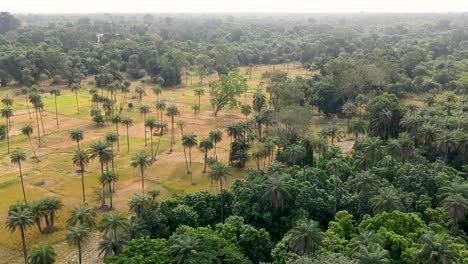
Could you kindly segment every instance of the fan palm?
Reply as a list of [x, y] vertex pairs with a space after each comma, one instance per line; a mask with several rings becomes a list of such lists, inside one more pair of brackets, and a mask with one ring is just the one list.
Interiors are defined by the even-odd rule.
[[352, 133], [353, 134], [355, 139], [357, 140], [359, 136], [359, 134], [362, 134], [366, 132], [366, 128], [367, 126], [366, 122], [362, 119], [357, 117], [353, 117], [350, 122], [348, 126], [348, 133]]
[[289, 241], [289, 245], [292, 250], [298, 254], [307, 256], [311, 254], [320, 244], [322, 240], [323, 234], [319, 226], [318, 222], [311, 220], [303, 220], [298, 223], [290, 232], [291, 237]]
[[50, 91], [50, 92], [54, 97], [55, 106], [56, 122], [57, 129], [59, 128], [59, 124], [58, 111], [57, 101], [57, 97], [61, 95], [61, 92], [59, 88], [57, 87], [53, 87]]
[[211, 130], [209, 133], [209, 137], [212, 142], [213, 142], [214, 146], [214, 156], [217, 161], [217, 153], [216, 155], [217, 147], [217, 143], [221, 142], [223, 135], [222, 131], [219, 129], [214, 129], [216, 130]]
[[77, 144], [78, 150], [80, 150], [80, 146], [79, 142], [83, 140], [84, 138], [84, 134], [83, 130], [78, 128], [73, 128], [75, 129], [70, 130], [70, 139], [76, 142]]
[[465, 218], [468, 212], [468, 182], [463, 182], [455, 181], [445, 186], [440, 189], [442, 201], [441, 202], [442, 206], [446, 209], [450, 217], [457, 223], [462, 222]]
[[100, 181], [101, 182], [108, 185], [109, 201], [110, 209], [113, 209], [113, 195], [112, 195], [114, 191], [113, 192], [112, 186], [117, 182], [119, 178], [118, 177], [115, 173], [108, 171], [110, 172], [106, 172], [101, 176]]
[[16, 207], [15, 210], [10, 210], [7, 220], [6, 226], [11, 232], [15, 232], [18, 228], [20, 230], [22, 242], [24, 261], [25, 264], [28, 264], [28, 255], [25, 237], [25, 233], [26, 229], [34, 223], [32, 214], [30, 209], [26, 207]]
[[78, 95], [78, 91], [79, 91], [81, 87], [80, 88], [80, 84], [76, 83], [73, 83], [70, 87], [72, 92], [76, 93], [75, 94], [76, 103], [77, 113], [79, 116], [79, 106]]
[[282, 153], [288, 162], [288, 163], [292, 165], [296, 165], [299, 161], [303, 160], [306, 154], [306, 152], [305, 148], [301, 145], [295, 144], [293, 144], [286, 147], [283, 153]]
[[208, 151], [212, 149], [213, 147], [213, 142], [211, 139], [207, 138], [203, 138], [200, 142], [199, 145], [200, 151], [201, 149], [204, 154], [204, 168], [202, 173], [206, 173], [206, 170], [208, 158]]
[[11, 128], [11, 124], [10, 120], [13, 115], [13, 109], [8, 106], [6, 106], [6, 107], [0, 110], [0, 116], [6, 119], [6, 130], [7, 148], [8, 153], [10, 153], [10, 147], [9, 132]]
[[147, 146], [147, 142], [146, 129], [146, 122], [147, 118], [146, 117], [149, 112], [150, 114], [150, 106], [145, 104], [144, 104], [139, 107], [139, 110], [142, 115], [143, 114], [144, 120], [143, 124], [144, 126], [144, 130], [145, 146]]
[[223, 182], [227, 182], [227, 177], [231, 175], [230, 170], [229, 172], [229, 167], [222, 163], [218, 162], [213, 162], [210, 166], [210, 171], [208, 175], [208, 176], [211, 181], [211, 182], [215, 182], [220, 184], [220, 190], [221, 212], [221, 219], [224, 224], [224, 213], [223, 186]]
[[390, 212], [401, 209], [403, 207], [400, 196], [397, 190], [393, 187], [385, 187], [380, 190], [378, 194], [371, 199], [371, 205], [373, 210], [375, 214], [377, 214], [381, 212]]
[[157, 125], [157, 121], [153, 118], [150, 118], [145, 121], [145, 127], [149, 128], [150, 132], [150, 136], [151, 152], [151, 160], [154, 161], [155, 161], [154, 148], [153, 139], [153, 135], [154, 129], [158, 127]]
[[129, 128], [131, 125], [132, 127], [134, 122], [132, 118], [129, 117], [125, 117], [121, 119], [121, 123], [126, 127], [126, 131], [127, 145], [127, 152], [129, 152], [130, 147], [129, 136]]
[[160, 113], [160, 121], [162, 121], [163, 115], [163, 111], [166, 110], [166, 103], [163, 101], [159, 101], [159, 99], [156, 103], [155, 101], [155, 106], [156, 110]]
[[21, 181], [23, 196], [25, 204], [27, 201], [25, 192], [23, 176], [22, 171], [21, 163], [26, 160], [26, 154], [23, 150], [19, 149], [15, 149], [10, 155], [10, 159], [12, 164], [16, 165], [17, 164], [19, 169], [20, 179]]
[[201, 107], [201, 96], [204, 96], [205, 95], [205, 91], [203, 87], [198, 87], [193, 90], [196, 97], [197, 95], [198, 99], [198, 105], [200, 109]]
[[190, 175], [191, 179], [191, 184], [193, 184], [192, 177], [192, 160], [191, 149], [196, 146], [197, 146], [197, 136], [193, 133], [189, 133], [184, 135], [183, 134], [182, 141], [183, 146], [188, 148], [189, 156], [189, 167], [188, 165], [189, 170], [188, 171]]
[[274, 174], [268, 176], [265, 182], [265, 190], [262, 199], [267, 202], [275, 211], [283, 208], [287, 206], [287, 202], [292, 198], [290, 191], [290, 187], [286, 180], [286, 176], [281, 174]]
[[135, 91], [138, 95], [138, 101], [140, 105], [142, 102], [143, 96], [147, 95], [146, 94], [146, 91], [144, 86], [138, 85], [137, 87], [136, 85]]
[[96, 211], [85, 203], [82, 204], [73, 208], [70, 212], [70, 216], [67, 221], [67, 225], [70, 227], [73, 227], [78, 225], [83, 226], [90, 228], [92, 228], [96, 227]]
[[142, 190], [142, 194], [144, 194], [144, 172], [145, 168], [151, 165], [151, 161], [148, 157], [147, 153], [143, 150], [136, 154], [132, 160], [131, 166], [135, 168], [139, 168], [140, 170], [141, 178]]
[[72, 159], [74, 165], [76, 165], [80, 167], [81, 176], [82, 194], [83, 203], [84, 202], [86, 202], [85, 187], [84, 175], [85, 171], [85, 167], [88, 165], [89, 161], [89, 157], [88, 153], [82, 150], [76, 150]]
[[21, 128], [21, 133], [29, 138], [28, 139], [28, 140], [30, 144], [31, 148], [31, 149], [36, 160], [39, 161], [39, 160], [36, 154], [32, 143], [31, 136], [33, 133], [33, 126], [30, 124], [27, 125]]
[[29, 95], [29, 99], [31, 103], [35, 109], [36, 119], [37, 128], [38, 142], [39, 146], [41, 146], [40, 128], [39, 121], [39, 112], [41, 108], [42, 102], [42, 98], [39, 94], [35, 93]]
[[44, 244], [40, 245], [37, 245], [33, 246], [31, 253], [30, 262], [30, 264], [51, 264], [55, 263], [55, 260], [56, 254], [52, 246], [48, 244]]
[[111, 121], [114, 125], [115, 123], [116, 128], [117, 142], [116, 140], [117, 146], [117, 150], [119, 153], [120, 149], [119, 132], [119, 125], [121, 122], [122, 121], [120, 115], [117, 114], [112, 116]]
[[107, 132], [105, 136], [105, 140], [110, 146], [112, 154], [112, 158], [111, 162], [112, 168], [113, 173], [115, 170], [115, 166], [114, 157], [115, 159], [114, 150], [114, 142], [115, 144], [118, 140], [117, 134], [113, 132]]
[[430, 264], [445, 264], [452, 263], [452, 258], [454, 254], [452, 247], [452, 243], [451, 239], [447, 237], [446, 233], [441, 233], [437, 234], [432, 231], [422, 235], [419, 240], [420, 247], [416, 252], [415, 257], [414, 255], [415, 260]]
[[153, 94], [154, 93], [157, 97], [158, 102], [159, 100], [159, 98], [162, 93], [162, 89], [160, 85], [156, 85], [152, 87]]
[[171, 117], [171, 137], [170, 152], [174, 151], [173, 150], [174, 138], [174, 121], [175, 116], [180, 114], [179, 110], [178, 110], [177, 106], [173, 105], [171, 105], [167, 107], [166, 112], [167, 110], [166, 115]]
[[185, 263], [189, 260], [194, 256], [199, 254], [198, 249], [200, 243], [199, 239], [193, 236], [186, 234], [179, 234], [174, 236], [169, 240], [171, 248], [175, 255], [175, 261], [177, 264], [181, 264]]
[[77, 225], [79, 226], [74, 226], [69, 228], [67, 233], [66, 238], [69, 244], [77, 247], [78, 249], [78, 263], [81, 264], [82, 262], [82, 256], [84, 243], [88, 240], [90, 236], [90, 233], [89, 228], [83, 225]]

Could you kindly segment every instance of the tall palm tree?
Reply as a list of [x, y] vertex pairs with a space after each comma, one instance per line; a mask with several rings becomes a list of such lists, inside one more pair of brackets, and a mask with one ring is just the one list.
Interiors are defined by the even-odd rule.
[[331, 138], [331, 143], [334, 144], [334, 140], [337, 139], [339, 140], [341, 136], [340, 135], [340, 130], [339, 126], [335, 124], [331, 124], [324, 128], [320, 131], [321, 136], [325, 137], [326, 138]]
[[204, 168], [202, 173], [206, 173], [206, 170], [208, 158], [208, 151], [212, 149], [213, 147], [213, 142], [211, 139], [207, 138], [203, 138], [200, 142], [199, 145], [200, 151], [201, 149], [204, 154]]
[[98, 227], [99, 230], [104, 233], [104, 237], [99, 246], [102, 254], [109, 255], [110, 252], [113, 251], [114, 255], [118, 255], [121, 250], [127, 239], [126, 235], [128, 231], [129, 227], [129, 221], [123, 213], [116, 211], [111, 211], [111, 212], [104, 214], [100, 223]]
[[350, 122], [350, 118], [354, 115], [356, 114], [357, 110], [357, 106], [351, 101], [347, 101], [342, 107], [342, 112], [345, 116], [347, 120], [347, 127], [349, 127]]
[[158, 102], [159, 100], [159, 98], [162, 93], [162, 89], [160, 85], [156, 85], [152, 87], [152, 90], [155, 95], [156, 95], [157, 99]]
[[350, 122], [347, 129], [348, 133], [352, 133], [353, 134], [355, 139], [357, 140], [360, 134], [364, 134], [366, 131], [367, 124], [366, 123], [362, 118], [357, 117], [353, 117]]
[[311, 220], [302, 220], [295, 226], [290, 230], [291, 237], [289, 241], [289, 245], [292, 250], [298, 254], [305, 256], [310, 255], [321, 243], [323, 237], [323, 233], [320, 228], [318, 222]]
[[50, 244], [40, 244], [42, 245], [37, 245], [33, 246], [31, 253], [30, 262], [30, 264], [51, 264], [55, 263], [56, 254], [53, 248]]
[[41, 95], [37, 94], [38, 93], [34, 93], [29, 95], [29, 99], [35, 110], [36, 119], [37, 129], [38, 138], [38, 142], [39, 148], [41, 145], [40, 129], [39, 120], [39, 112], [41, 108], [42, 104], [42, 99]]
[[457, 144], [455, 134], [453, 131], [443, 130], [441, 130], [436, 140], [439, 148], [442, 153], [444, 153], [445, 160], [447, 163], [449, 153], [454, 149], [455, 149]]
[[159, 101], [159, 99], [156, 103], [155, 101], [155, 107], [158, 113], [159, 111], [160, 115], [160, 121], [162, 121], [163, 115], [164, 110], [166, 110], [166, 103], [163, 101]]
[[22, 89], [21, 87], [20, 94], [25, 96], [25, 99], [28, 112], [29, 119], [32, 119], [29, 105], [29, 91], [27, 87], [23, 87]]
[[28, 264], [28, 255], [25, 237], [25, 233], [26, 229], [34, 223], [31, 211], [29, 208], [25, 207], [18, 206], [14, 210], [10, 210], [7, 220], [6, 224], [8, 229], [13, 233], [18, 229], [20, 230], [22, 242], [24, 261], [25, 264]]
[[197, 136], [193, 133], [189, 133], [182, 136], [182, 143], [184, 147], [188, 148], [189, 158], [188, 168], [189, 168], [188, 172], [189, 172], [191, 179], [191, 184], [193, 184], [192, 177], [192, 158], [191, 151], [192, 147], [198, 146], [197, 145]]
[[229, 172], [229, 167], [222, 163], [218, 162], [213, 162], [210, 166], [210, 171], [208, 175], [208, 176], [211, 181], [211, 182], [215, 182], [220, 184], [220, 189], [221, 215], [221, 219], [224, 224], [224, 204], [223, 195], [224, 197], [223, 190], [223, 182], [227, 182], [227, 177], [231, 175], [230, 170]]
[[91, 234], [89, 228], [84, 225], [79, 225], [77, 226], [69, 227], [66, 237], [67, 240], [69, 244], [77, 247], [78, 249], [78, 263], [81, 264], [82, 262], [83, 247], [85, 242], [88, 240]]
[[112, 211], [113, 207], [113, 199], [112, 193], [114, 192], [112, 188], [113, 184], [118, 181], [119, 178], [118, 177], [115, 173], [108, 171], [110, 172], [106, 172], [101, 176], [100, 180], [103, 184], [107, 184], [108, 186], [109, 198], [109, 202], [110, 208]]
[[452, 247], [452, 240], [445, 233], [441, 233], [437, 234], [432, 231], [428, 233], [424, 234], [420, 237], [419, 242], [420, 246], [416, 253], [414, 257], [416, 261], [421, 261], [421, 263], [436, 264], [445, 264], [452, 263], [452, 259], [454, 254]]
[[26, 159], [26, 154], [23, 150], [19, 149], [15, 149], [10, 155], [10, 159], [12, 164], [16, 165], [17, 163], [19, 170], [20, 177], [22, 188], [24, 202], [27, 203], [26, 195], [25, 192], [24, 183], [21, 165], [22, 161], [25, 161]]
[[131, 166], [135, 168], [139, 168], [140, 170], [141, 178], [142, 190], [142, 194], [144, 194], [144, 172], [145, 168], [151, 165], [151, 161], [148, 157], [147, 153], [143, 150], [136, 154], [132, 160]]
[[8, 106], [6, 106], [6, 107], [0, 110], [0, 116], [6, 119], [6, 129], [7, 147], [7, 153], [10, 153], [10, 147], [9, 132], [11, 129], [11, 124], [10, 120], [13, 115], [13, 109]]
[[150, 117], [152, 118], [148, 118], [145, 122], [145, 127], [149, 128], [150, 132], [150, 136], [151, 152], [151, 160], [154, 161], [155, 161], [154, 149], [153, 138], [154, 129], [158, 127], [157, 125], [157, 121], [154, 118]]
[[122, 123], [126, 128], [127, 145], [127, 152], [129, 152], [130, 147], [129, 136], [129, 128], [131, 125], [132, 127], [134, 122], [132, 118], [128, 117], [123, 117], [121, 121]]
[[292, 196], [290, 192], [290, 187], [286, 180], [286, 176], [281, 174], [274, 174], [268, 176], [265, 183], [265, 190], [262, 199], [265, 201], [275, 210], [281, 209], [287, 206], [287, 202], [291, 199]]
[[118, 140], [117, 134], [113, 132], [107, 132], [105, 136], [105, 140], [110, 146], [112, 154], [112, 158], [111, 162], [112, 168], [113, 173], [115, 170], [115, 166], [114, 157], [115, 159], [114, 150], [114, 142], [115, 144]]
[[86, 151], [80, 150], [76, 150], [72, 159], [74, 165], [76, 165], [80, 167], [81, 177], [82, 193], [82, 197], [83, 203], [86, 202], [85, 187], [85, 183], [84, 178], [85, 168], [88, 164], [90, 159], [88, 154]]
[[252, 109], [251, 105], [247, 104], [243, 104], [242, 106], [241, 104], [240, 110], [241, 108], [241, 112], [245, 117], [246, 120], [251, 113], [252, 113]]
[[223, 137], [223, 133], [222, 132], [220, 129], [214, 129], [209, 132], [209, 137], [212, 142], [213, 142], [214, 146], [214, 156], [217, 161], [217, 153], [216, 155], [217, 148], [217, 144], [221, 141]]
[[54, 95], [55, 109], [56, 119], [56, 123], [57, 129], [59, 128], [59, 124], [58, 111], [57, 101], [57, 97], [61, 95], [61, 92], [59, 88], [57, 87], [53, 87], [50, 91], [51, 94]]
[[33, 216], [34, 221], [40, 233], [43, 234], [42, 222], [42, 218], [48, 217], [48, 211], [43, 200], [39, 200], [34, 202], [30, 205], [30, 209]]
[[380, 138], [376, 137], [361, 137], [356, 141], [355, 146], [356, 151], [361, 155], [358, 155], [360, 165], [367, 168], [373, 165], [383, 157], [384, 151], [383, 142]]
[[83, 140], [84, 138], [84, 133], [82, 129], [78, 128], [74, 128], [69, 132], [70, 136], [70, 139], [76, 142], [77, 144], [78, 150], [80, 150], [80, 146], [79, 142]]
[[78, 92], [81, 88], [80, 84], [78, 83], [73, 83], [70, 87], [72, 92], [76, 93], [75, 94], [76, 103], [77, 113], [79, 116], [79, 105], [78, 96]]
[[146, 122], [147, 118], [146, 117], [149, 112], [150, 114], [150, 106], [145, 104], [144, 104], [139, 107], [139, 110], [142, 115], [143, 113], [144, 119], [144, 124], [143, 122], [144, 128], [144, 134], [145, 142], [145, 146], [147, 146], [146, 128]]
[[306, 154], [306, 150], [305, 150], [304, 146], [298, 144], [294, 144], [287, 146], [282, 154], [284, 155], [290, 165], [296, 165], [298, 161], [299, 161], [303, 160]]
[[457, 223], [463, 222], [465, 218], [468, 213], [468, 183], [466, 182], [455, 181], [451, 183], [441, 188], [440, 187], [441, 197], [441, 204], [447, 211], [450, 217]]
[[82, 204], [73, 208], [70, 212], [70, 216], [67, 220], [67, 225], [70, 227], [80, 226], [84, 226], [88, 228], [92, 228], [96, 227], [96, 211], [85, 203], [82, 203]]
[[173, 150], [174, 138], [174, 121], [175, 116], [179, 115], [180, 113], [176, 105], [171, 105], [167, 107], [166, 111], [166, 115], [171, 117], [171, 137], [170, 152], [174, 151]]
[[377, 214], [381, 212], [390, 212], [401, 209], [403, 206], [401, 202], [401, 200], [400, 195], [396, 189], [392, 186], [393, 187], [385, 187], [379, 190], [379, 193], [371, 199], [371, 205], [373, 210], [375, 214]]
[[119, 125], [121, 122], [122, 121], [120, 115], [118, 114], [116, 114], [112, 116], [111, 121], [116, 126], [117, 144], [117, 149], [118, 153], [120, 151], [120, 147], [119, 132]]
[[144, 96], [146, 95], [146, 91], [144, 86], [140, 85], [137, 85], [139, 86], [136, 86], [135, 91], [138, 95], [138, 101], [141, 106], [143, 97]]
[[[90, 154], [90, 159], [93, 159], [98, 158], [100, 163], [101, 169], [101, 177], [103, 177], [104, 173], [104, 165], [106, 165], [106, 171], [108, 171], [108, 167], [107, 165], [112, 159], [113, 154], [108, 143], [104, 141], [98, 140], [100, 141], [93, 142], [90, 146], [89, 152]], [[102, 206], [106, 205], [105, 204], [105, 193], [104, 184], [102, 187]]]
[[62, 201], [57, 197], [53, 196], [49, 196], [44, 199], [44, 206], [46, 207], [49, 214], [50, 223], [48, 227], [49, 228], [54, 228], [55, 220], [55, 216], [58, 211], [64, 207], [64, 205]]
[[200, 110], [201, 108], [201, 96], [204, 96], [205, 95], [205, 91], [203, 87], [198, 87], [193, 90], [196, 97], [197, 95], [198, 99], [198, 106]]
[[28, 139], [28, 140], [30, 144], [31, 148], [31, 149], [36, 160], [39, 161], [39, 160], [36, 154], [32, 143], [31, 136], [33, 133], [33, 126], [30, 124], [27, 125], [21, 128], [21, 133], [29, 138]]
[[195, 237], [188, 234], [178, 234], [171, 237], [169, 241], [171, 246], [170, 246], [172, 250], [175, 254], [175, 261], [177, 264], [181, 264], [185, 263], [193, 257], [199, 254], [198, 249], [200, 243], [199, 239]]

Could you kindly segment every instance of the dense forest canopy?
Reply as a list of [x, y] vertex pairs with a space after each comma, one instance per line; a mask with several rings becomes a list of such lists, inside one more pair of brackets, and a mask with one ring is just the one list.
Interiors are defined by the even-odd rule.
[[[118, 101], [129, 93], [130, 80], [154, 86], [153, 93], [158, 96], [160, 120], [146, 119], [147, 110], [141, 102], [146, 93], [143, 86], [134, 87], [147, 128], [162, 133], [169, 128], [162, 118], [163, 110], [171, 121], [171, 152], [174, 135], [175, 117], [180, 114], [176, 104], [166, 105], [159, 101], [162, 87], [177, 89], [191, 75], [197, 75], [202, 85], [204, 78], [216, 74], [206, 91], [199, 87], [193, 91], [199, 98], [208, 92], [214, 118], [225, 108], [239, 108], [244, 118], [218, 130], [210, 131], [208, 138], [200, 140], [199, 149], [204, 152], [204, 171], [213, 183], [220, 187], [218, 195], [205, 191], [178, 195], [159, 202], [157, 192], [144, 194], [144, 169], [156, 159], [151, 148], [151, 158], [140, 151], [132, 161], [132, 166], [141, 170], [142, 194], [135, 194], [128, 203], [131, 217], [115, 210], [105, 213], [97, 225], [95, 210], [86, 204], [72, 210], [68, 240], [81, 251], [82, 236], [96, 227], [103, 234], [99, 247], [106, 263], [362, 263], [467, 263], [468, 197], [468, 14], [184, 14], [14, 15], [0, 13], [0, 80], [2, 86], [14, 87], [18, 94], [30, 94], [30, 102], [40, 111], [40, 86], [67, 86], [76, 94], [85, 81], [92, 89], [93, 121], [102, 126], [106, 123], [127, 128], [133, 124], [133, 119], [120, 119], [121, 109], [134, 107]], [[91, 146], [93, 158], [100, 157], [103, 200], [106, 204], [105, 188], [109, 188], [110, 205], [112, 210], [112, 177], [108, 168], [113, 156], [109, 143], [98, 141]], [[187, 172], [192, 177], [191, 150], [197, 148], [197, 135], [183, 132], [184, 124], [179, 122]], [[15, 230], [15, 221], [25, 212], [36, 210], [41, 201], [30, 204], [19, 203], [11, 207], [8, 220], [9, 229]], [[223, 132], [229, 140], [229, 165], [224, 164], [208, 154], [221, 140]], [[251, 87], [252, 103], [246, 101], [253, 66], [268, 63], [272, 69], [263, 73], [259, 87]], [[329, 119], [344, 118], [346, 130], [333, 123], [324, 127], [314, 135], [309, 128], [319, 115]], [[287, 71], [275, 69], [275, 65], [299, 61], [307, 71], [306, 76], [289, 77]], [[255, 168], [249, 168], [247, 178], [227, 183], [231, 167], [243, 169], [249, 160], [255, 162]], [[336, 143], [346, 135], [355, 139], [351, 153], [345, 153]], [[70, 135], [79, 147], [73, 161], [82, 167], [87, 155], [80, 157], [80, 130]], [[423, 103], [401, 103], [410, 95], [424, 96]], [[61, 208], [60, 202], [45, 198], [44, 204], [55, 204], [54, 213]], [[49, 219], [47, 213], [34, 218], [40, 230], [41, 218]], [[17, 153], [10, 161], [21, 165], [22, 156]], [[199, 100], [193, 107], [195, 116], [200, 109]], [[8, 123], [11, 116], [8, 111], [2, 111]]]

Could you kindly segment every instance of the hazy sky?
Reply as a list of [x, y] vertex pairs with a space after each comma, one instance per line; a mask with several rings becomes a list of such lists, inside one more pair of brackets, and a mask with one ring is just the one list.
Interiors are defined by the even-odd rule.
[[102, 13], [106, 12], [133, 13], [182, 12], [289, 12], [297, 13], [330, 12], [468, 12], [468, 0], [0, 0], [0, 11], [6, 11], [16, 13]]

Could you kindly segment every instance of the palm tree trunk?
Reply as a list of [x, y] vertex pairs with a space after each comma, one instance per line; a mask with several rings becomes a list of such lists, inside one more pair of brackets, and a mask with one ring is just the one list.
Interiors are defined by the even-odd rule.
[[120, 150], [119, 135], [118, 121], [116, 124], [116, 128], [117, 142], [117, 147], [119, 153]]
[[35, 152], [32, 142], [30, 135], [28, 133], [28, 138], [32, 151], [34, 156], [37, 161], [39, 161], [39, 160]]
[[150, 128], [150, 136], [151, 152], [151, 160], [153, 161], [155, 160], [154, 153], [153, 137], [153, 130], [154, 129]]
[[126, 132], [127, 140], [127, 152], [129, 152], [129, 128], [127, 124], [126, 129], [127, 134]]
[[189, 151], [189, 171], [191, 182], [192, 186], [193, 185], [192, 174], [192, 165], [191, 152], [191, 148], [190, 146], [188, 147]]
[[186, 169], [188, 174], [189, 174], [189, 170], [187, 158], [186, 149], [185, 145], [183, 145], [184, 154]]
[[6, 119], [7, 127], [6, 131], [7, 143], [7, 153], [10, 153], [10, 145], [9, 136], [10, 124], [8, 116]]
[[112, 186], [111, 182], [108, 182], [109, 195], [110, 209], [114, 208], [113, 207], [112, 192]]
[[145, 148], [147, 145], [147, 135], [146, 124], [145, 126], [146, 122], [146, 113], [144, 113], [144, 134]]
[[142, 194], [146, 193], [144, 191], [144, 168], [142, 167], [140, 167], [141, 176], [142, 186]]
[[19, 161], [18, 163], [19, 167], [20, 177], [22, 188], [23, 195], [24, 201], [24, 203], [27, 203], [26, 195], [25, 193], [24, 182], [22, 172], [21, 166], [21, 162]]
[[84, 167], [82, 163], [80, 163], [81, 175], [82, 191], [82, 195], [83, 203], [87, 202], [86, 201], [85, 196], [85, 190], [84, 175]]
[[27, 264], [28, 264], [28, 255], [26, 246], [26, 242], [24, 232], [24, 227], [22, 226], [20, 226], [20, 229], [22, 241], [23, 252], [24, 258], [24, 263]]
[[45, 130], [43, 120], [43, 118], [42, 109], [39, 113], [41, 124], [42, 129], [43, 133], [44, 134], [45, 134]]
[[171, 152], [173, 151], [174, 135], [174, 117], [172, 114], [171, 119], [171, 136], [170, 151]]
[[115, 162], [115, 157], [113, 149], [113, 145], [114, 145], [112, 142], [111, 146], [112, 158], [111, 162], [112, 170], [113, 174], [115, 171], [115, 164], [114, 160]]
[[75, 91], [76, 105], [77, 109], [77, 113], [79, 116], [79, 105], [77, 91]]
[[27, 109], [28, 111], [29, 119], [32, 119], [30, 111], [29, 102], [27, 93], [25, 96]]
[[58, 113], [57, 100], [57, 96], [54, 96], [55, 100], [55, 104], [56, 116], [56, 121], [57, 129], [59, 128], [59, 124]]
[[223, 224], [224, 222], [224, 209], [223, 192], [223, 188], [222, 179], [220, 179], [220, 197], [221, 205], [221, 209], [220, 214], [221, 212], [221, 218]]
[[162, 133], [159, 137], [158, 142], [155, 153], [154, 158], [155, 162], [157, 160], [156, 157], [157, 154], [159, 149], [160, 143], [162, 137]]
[[38, 140], [39, 148], [41, 145], [40, 130], [39, 121], [38, 110], [39, 109], [35, 108], [36, 118], [37, 128]]
[[204, 168], [202, 173], [206, 173], [207, 162], [208, 154], [208, 149], [205, 149], [204, 162]]
[[79, 264], [82, 264], [82, 249], [81, 242], [78, 242], [78, 254]]
[[198, 101], [199, 110], [201, 110], [201, 96], [199, 95], [198, 97], [199, 101], [198, 99], [199, 103]]
[[217, 161], [217, 156], [216, 152], [217, 148], [217, 144], [215, 140], [214, 143], [214, 156]]

